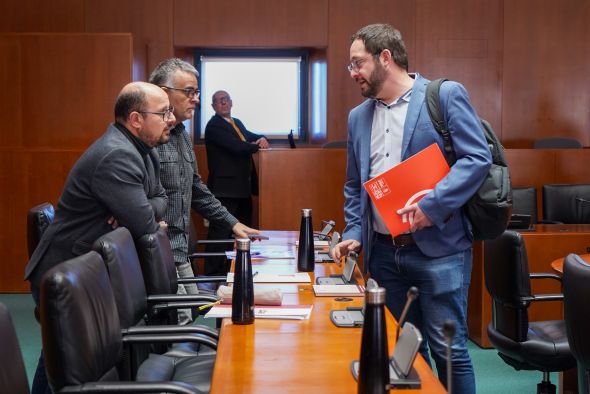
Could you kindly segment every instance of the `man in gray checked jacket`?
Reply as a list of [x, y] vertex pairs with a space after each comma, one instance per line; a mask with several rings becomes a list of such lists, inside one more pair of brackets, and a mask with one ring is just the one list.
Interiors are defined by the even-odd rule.
[[[173, 58], [164, 61], [155, 68], [150, 77], [150, 82], [162, 88], [168, 95], [176, 120], [175, 126], [172, 130], [169, 143], [158, 147], [161, 168], [160, 179], [168, 197], [168, 206], [164, 219], [168, 225], [168, 234], [171, 241], [178, 276], [182, 278], [194, 276], [188, 256], [188, 243], [191, 207], [206, 219], [231, 229], [237, 238], [248, 237], [248, 234], [258, 234], [257, 230], [248, 227], [237, 220], [215, 197], [203, 182], [198, 172], [192, 143], [182, 122], [193, 117], [194, 111], [199, 102], [198, 73], [194, 66], [180, 59]], [[195, 284], [179, 286], [179, 294], [198, 294], [198, 289]], [[191, 321], [190, 310], [179, 311], [179, 320], [182, 325]]]

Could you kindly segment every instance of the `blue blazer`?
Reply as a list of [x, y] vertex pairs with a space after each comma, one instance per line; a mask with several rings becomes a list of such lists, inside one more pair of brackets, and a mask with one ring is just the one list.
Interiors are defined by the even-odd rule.
[[[491, 157], [479, 118], [469, 101], [468, 95], [464, 87], [456, 82], [449, 81], [442, 84], [440, 92], [442, 111], [451, 133], [453, 146], [456, 153], [457, 161], [447, 176], [440, 181], [432, 191], [419, 201], [418, 205], [433, 223], [433, 226], [414, 232], [414, 238], [419, 249], [426, 255], [432, 257], [439, 257], [459, 252], [471, 247], [473, 238], [469, 221], [461, 208], [478, 189], [482, 183], [491, 165]], [[375, 101], [369, 98], [350, 112], [348, 124], [348, 154], [345, 187], [345, 217], [346, 225], [342, 239], [356, 239], [365, 248], [365, 261], [369, 262], [370, 246], [373, 242], [372, 217], [370, 199], [362, 184], [369, 179], [371, 133]], [[442, 138], [433, 127], [424, 101], [426, 87], [429, 81], [416, 73], [404, 126], [401, 156], [402, 161], [435, 142], [443, 149]]]

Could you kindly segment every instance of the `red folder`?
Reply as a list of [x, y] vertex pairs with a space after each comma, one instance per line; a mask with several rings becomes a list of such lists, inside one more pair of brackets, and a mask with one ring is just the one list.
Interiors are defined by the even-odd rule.
[[398, 215], [397, 210], [417, 202], [432, 190], [438, 182], [448, 174], [449, 167], [438, 145], [435, 143], [412, 156], [406, 160], [368, 181], [363, 184], [365, 188], [383, 219], [393, 237], [409, 230], [413, 219], [410, 214]]

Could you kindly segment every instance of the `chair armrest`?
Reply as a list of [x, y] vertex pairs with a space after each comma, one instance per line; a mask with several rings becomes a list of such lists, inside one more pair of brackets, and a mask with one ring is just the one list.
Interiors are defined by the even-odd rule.
[[200, 324], [198, 325], [165, 325], [143, 326], [136, 326], [121, 330], [122, 335], [155, 334], [199, 334], [208, 336], [214, 339], [219, 339], [219, 333], [216, 329]]
[[210, 257], [227, 257], [225, 253], [226, 252], [199, 252], [197, 253], [193, 253], [188, 255], [189, 260], [190, 259], [203, 258]]
[[151, 295], [147, 297], [147, 301], [148, 305], [157, 303], [186, 302], [203, 302], [207, 303], [219, 301], [219, 297], [213, 295], [205, 294], [158, 294], [156, 295]]
[[523, 297], [521, 298], [525, 301], [534, 302], [540, 301], [538, 302], [551, 301], [563, 301], [563, 294], [539, 294], [537, 295], [533, 295], [529, 297]]
[[183, 284], [190, 283], [199, 283], [220, 282], [227, 282], [227, 276], [199, 276], [195, 277], [190, 277], [178, 278], [177, 283]]
[[134, 393], [161, 393], [196, 394], [201, 393], [195, 387], [183, 382], [168, 381], [154, 382], [130, 382], [120, 381], [118, 382], [96, 382], [73, 386], [67, 386], [61, 389], [59, 393]]
[[552, 279], [556, 280], [560, 282], [562, 281], [562, 277], [559, 275], [551, 273], [530, 273], [529, 276], [530, 279]]
[[129, 345], [138, 344], [171, 343], [176, 343], [189, 342], [202, 344], [217, 350], [217, 341], [209, 337], [198, 334], [188, 334], [148, 334], [126, 335], [122, 337], [122, 342]]

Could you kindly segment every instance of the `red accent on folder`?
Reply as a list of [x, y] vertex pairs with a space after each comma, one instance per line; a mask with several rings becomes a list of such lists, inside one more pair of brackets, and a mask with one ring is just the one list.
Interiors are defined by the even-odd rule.
[[397, 214], [397, 210], [417, 202], [432, 190], [438, 182], [448, 174], [449, 167], [438, 145], [434, 142], [433, 144], [379, 175], [363, 184], [393, 237], [409, 230], [413, 217], [407, 214], [401, 215]]

